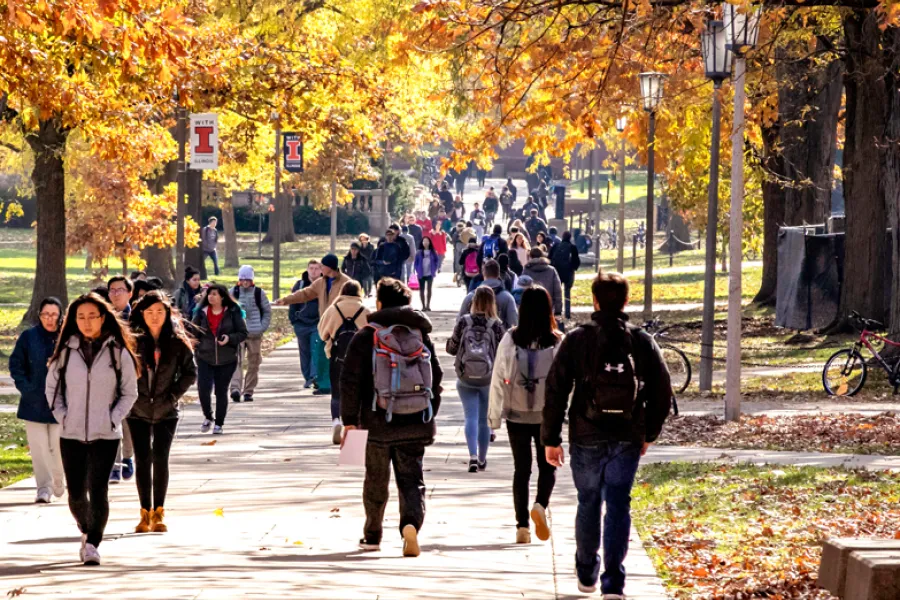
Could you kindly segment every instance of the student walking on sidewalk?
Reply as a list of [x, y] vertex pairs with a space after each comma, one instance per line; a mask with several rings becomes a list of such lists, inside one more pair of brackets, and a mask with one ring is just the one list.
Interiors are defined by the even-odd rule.
[[439, 257], [431, 245], [431, 239], [426, 237], [422, 239], [421, 248], [416, 252], [414, 265], [419, 284], [420, 297], [423, 311], [427, 312], [431, 310], [430, 304], [432, 296], [433, 283], [434, 279], [437, 275], [439, 266]]
[[496, 353], [506, 329], [498, 317], [494, 291], [489, 286], [481, 286], [475, 290], [470, 313], [459, 319], [446, 346], [447, 353], [456, 357], [455, 368], [458, 379], [457, 388], [464, 409], [465, 419], [465, 435], [470, 456], [468, 471], [472, 473], [486, 470], [486, 459], [492, 431], [487, 422], [491, 378], [495, 363]]
[[[403, 556], [419, 556], [418, 534], [425, 518], [425, 488], [423, 466], [424, 449], [435, 441], [436, 429], [434, 418], [440, 409], [442, 370], [429, 335], [433, 327], [425, 315], [410, 308], [412, 294], [408, 287], [396, 280], [388, 278], [380, 282], [376, 291], [377, 311], [369, 316], [369, 325], [356, 334], [350, 344], [341, 377], [341, 414], [344, 425], [344, 440], [350, 430], [367, 429], [366, 470], [363, 492], [366, 521], [360, 547], [367, 551], [379, 550], [382, 538], [384, 513], [389, 497], [390, 470], [392, 466], [399, 494], [400, 510], [399, 530], [403, 539]], [[397, 365], [403, 361], [403, 377], [394, 377]]]
[[534, 446], [538, 469], [537, 495], [530, 512], [538, 539], [546, 541], [550, 534], [545, 513], [556, 481], [556, 468], [547, 462], [540, 436], [546, 379], [563, 336], [557, 329], [549, 293], [541, 286], [530, 286], [522, 292], [519, 325], [506, 333], [499, 346], [492, 378], [488, 422], [491, 429], [498, 429], [505, 418], [514, 462], [513, 497], [517, 526], [516, 543], [530, 543], [529, 514], [529, 492], [532, 469], [532, 445]]
[[[198, 370], [197, 384], [201, 407], [205, 418], [200, 429], [200, 433], [207, 433], [214, 424], [213, 434], [222, 434], [228, 407], [228, 387], [237, 366], [239, 345], [246, 339], [248, 332], [242, 309], [221, 284], [210, 284], [192, 320], [198, 331], [198, 342], [195, 353]], [[216, 398], [215, 417], [212, 411], [212, 394], [214, 390]]]
[[[232, 294], [244, 312], [248, 335], [238, 348], [236, 368], [230, 384], [232, 402], [241, 402], [242, 393], [244, 402], [254, 402], [253, 394], [258, 383], [259, 368], [262, 360], [261, 352], [263, 336], [270, 326], [272, 311], [268, 298], [264, 290], [254, 284], [255, 274], [251, 266], [245, 265], [239, 268], [239, 285], [233, 289]], [[242, 368], [246, 355], [247, 371], [244, 375]]]
[[[131, 280], [123, 276], [114, 276], [107, 281], [107, 295], [116, 315], [124, 321], [128, 321], [131, 311], [131, 300], [138, 297], [135, 293], [136, 287]], [[130, 480], [134, 474], [134, 453], [132, 440], [127, 421], [122, 422], [122, 442], [117, 453], [117, 457], [110, 475], [110, 483], [117, 484], [122, 480]], [[142, 283], [146, 286], [146, 281]]]
[[[308, 389], [314, 385], [316, 380], [316, 364], [314, 359], [315, 355], [313, 351], [315, 340], [318, 336], [317, 329], [320, 317], [318, 305], [318, 297], [304, 302], [293, 303], [289, 305], [289, 318], [297, 337], [301, 367], [301, 372], [304, 378], [304, 388]], [[314, 259], [309, 261], [307, 270], [294, 285], [291, 291], [293, 293], [301, 289], [308, 287], [321, 276], [321, 269], [318, 261]]]
[[169, 479], [169, 455], [178, 424], [181, 399], [198, 377], [193, 355], [193, 341], [186, 334], [180, 317], [174, 313], [167, 296], [163, 292], [153, 291], [144, 296], [134, 305], [130, 319], [132, 329], [137, 337], [137, 348], [141, 364], [141, 375], [137, 384], [138, 397], [127, 419], [132, 435], [136, 461], [136, 477], [140, 506], [140, 522], [135, 529], [135, 533], [166, 532], [168, 527], [164, 524], [164, 509]]
[[[669, 374], [655, 341], [643, 330], [629, 324], [623, 311], [628, 299], [628, 282], [623, 276], [613, 273], [598, 275], [591, 286], [595, 311], [589, 323], [575, 330], [562, 342], [548, 377], [541, 435], [548, 462], [558, 468], [564, 461], [561, 432], [568, 409], [571, 468], [578, 499], [575, 528], [576, 548], [576, 569], [579, 590], [586, 593], [595, 591], [598, 577], [605, 599], [623, 599], [626, 572], [623, 565], [627, 551], [631, 525], [630, 507], [631, 491], [640, 459], [660, 433], [669, 412], [673, 395]], [[603, 570], [597, 553], [601, 544], [601, 513], [602, 515]], [[569, 396], [574, 386], [575, 390], [569, 407]]]
[[52, 413], [45, 393], [48, 362], [54, 352], [62, 316], [63, 307], [59, 300], [50, 296], [41, 301], [39, 309], [39, 324], [23, 332], [18, 339], [9, 360], [9, 371], [21, 396], [16, 417], [24, 421], [36, 485], [36, 503], [51, 503], [52, 496], [61, 497], [65, 490], [64, 472], [60, 451], [60, 427]]
[[100, 556], [98, 551], [109, 515], [108, 489], [109, 477], [122, 435], [122, 422], [137, 399], [137, 380], [139, 368], [135, 353], [135, 340], [129, 329], [113, 312], [112, 306], [95, 293], [89, 293], [78, 298], [69, 306], [56, 349], [49, 363], [45, 391], [55, 418], [61, 425], [60, 448], [68, 491], [69, 507], [82, 534], [80, 557], [85, 564], [100, 565]]
[[357, 281], [349, 281], [343, 285], [340, 297], [327, 309], [318, 326], [319, 335], [325, 344], [325, 352], [330, 362], [331, 396], [332, 440], [335, 445], [340, 444], [342, 437], [342, 427], [340, 417], [340, 377], [349, 344], [357, 331], [365, 326], [370, 311], [363, 306], [362, 289]]

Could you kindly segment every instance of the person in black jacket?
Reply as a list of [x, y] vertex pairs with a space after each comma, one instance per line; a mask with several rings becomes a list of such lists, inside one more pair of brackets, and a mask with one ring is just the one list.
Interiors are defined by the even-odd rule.
[[60, 450], [60, 427], [52, 413], [45, 392], [48, 362], [54, 352], [63, 312], [63, 307], [60, 301], [53, 296], [42, 300], [39, 306], [39, 323], [21, 334], [9, 359], [9, 372], [21, 396], [16, 417], [25, 422], [25, 429], [31, 456], [37, 492], [35, 503], [51, 503], [52, 496], [61, 497], [65, 491], [64, 471]]
[[371, 293], [374, 280], [374, 269], [372, 261], [373, 261], [375, 251], [375, 247], [370, 242], [370, 236], [365, 233], [361, 233], [358, 238], [360, 247], [360, 254], [368, 261], [370, 268], [369, 276], [359, 283], [362, 284], [366, 297], [371, 297]]
[[[241, 307], [229, 294], [226, 288], [219, 284], [211, 284], [206, 290], [192, 321], [198, 331], [198, 344], [196, 350], [196, 356], [198, 371], [198, 392], [205, 419], [201, 426], [201, 433], [207, 433], [214, 422], [213, 434], [222, 434], [229, 401], [229, 385], [237, 364], [237, 354], [239, 346], [247, 337], [248, 331]], [[211, 395], [214, 389], [216, 397], [216, 410], [214, 418], [211, 407]]]
[[554, 248], [551, 257], [551, 264], [556, 270], [558, 274], [564, 290], [564, 311], [566, 320], [571, 318], [571, 293], [575, 280], [575, 273], [580, 266], [580, 257], [577, 249], [571, 240], [572, 236], [570, 230], [563, 233], [562, 241]]
[[[320, 318], [318, 298], [303, 303], [289, 304], [289, 319], [294, 329], [298, 344], [302, 374], [305, 381], [303, 389], [307, 389], [315, 385], [317, 372], [316, 355], [313, 349], [316, 340], [318, 336], [317, 329]], [[317, 279], [321, 276], [321, 267], [317, 259], [311, 259], [308, 264], [308, 269], [294, 285], [291, 291], [293, 293], [311, 285]]]
[[356, 242], [352, 242], [348, 253], [344, 258], [341, 269], [342, 272], [362, 285], [367, 279], [371, 277], [371, 267], [368, 260], [360, 251], [360, 245]]
[[[592, 284], [595, 311], [590, 323], [575, 330], [563, 340], [547, 378], [541, 437], [548, 463], [559, 468], [564, 461], [561, 432], [568, 409], [571, 468], [578, 497], [576, 524], [576, 569], [579, 591], [593, 593], [599, 576], [603, 594], [622, 595], [625, 582], [625, 572], [622, 565], [627, 552], [631, 524], [630, 495], [640, 458], [657, 438], [669, 413], [673, 396], [669, 375], [658, 346], [648, 333], [629, 324], [623, 310], [628, 298], [628, 282], [622, 275], [599, 274]], [[600, 388], [597, 382], [618, 373], [626, 373], [632, 370], [634, 390], [623, 395], [629, 403], [635, 392], [630, 418], [620, 415], [626, 410], [622, 404], [609, 405], [615, 395], [621, 403], [623, 394], [610, 387]], [[600, 569], [601, 516], [604, 502], [603, 541], [603, 575]], [[611, 353], [622, 358], [613, 365], [606, 361]], [[575, 391], [569, 406], [569, 397], [574, 385]], [[606, 401], [598, 406], [597, 397]]]
[[[404, 541], [404, 556], [418, 556], [418, 535], [425, 517], [425, 490], [423, 464], [425, 448], [434, 442], [436, 431], [435, 421], [441, 402], [443, 372], [429, 335], [433, 327], [426, 315], [410, 308], [412, 293], [406, 285], [394, 279], [386, 278], [380, 281], [376, 291], [377, 311], [369, 315], [370, 325], [360, 330], [350, 342], [341, 376], [341, 415], [344, 426], [344, 436], [353, 429], [368, 429], [366, 452], [366, 473], [363, 491], [366, 522], [360, 548], [371, 551], [380, 549], [383, 527], [382, 522], [389, 495], [390, 471], [393, 464], [400, 499], [400, 531]], [[426, 420], [423, 414], [394, 415], [388, 423], [386, 411], [379, 407], [373, 410], [374, 385], [373, 362], [374, 332], [372, 324], [381, 326], [404, 325], [421, 331], [425, 347], [429, 350], [432, 373], [432, 419]]]
[[144, 296], [134, 305], [130, 317], [131, 330], [136, 334], [142, 372], [138, 382], [138, 397], [127, 419], [131, 433], [136, 463], [136, 474], [141, 520], [135, 529], [135, 533], [166, 532], [168, 527], [164, 524], [164, 508], [169, 479], [169, 455], [177, 427], [180, 409], [180, 400], [198, 378], [193, 356], [193, 340], [187, 336], [177, 313], [173, 315], [172, 307], [166, 293], [154, 291]]

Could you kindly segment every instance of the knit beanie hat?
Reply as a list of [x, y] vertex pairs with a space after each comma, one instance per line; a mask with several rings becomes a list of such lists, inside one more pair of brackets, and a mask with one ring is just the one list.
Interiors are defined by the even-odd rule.
[[238, 274], [238, 279], [241, 280], [251, 280], [251, 281], [255, 279], [255, 275], [253, 267], [249, 265], [244, 265], [239, 268]]
[[337, 256], [333, 254], [326, 254], [321, 261], [322, 265], [331, 269], [337, 271], [339, 267], [339, 261]]
[[527, 275], [522, 275], [517, 279], [516, 287], [526, 289], [524, 288], [529, 288], [533, 286], [534, 282], [532, 277]]

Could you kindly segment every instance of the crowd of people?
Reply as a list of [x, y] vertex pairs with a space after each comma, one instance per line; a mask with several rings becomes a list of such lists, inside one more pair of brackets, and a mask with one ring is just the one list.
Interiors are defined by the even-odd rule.
[[[198, 271], [190, 266], [171, 296], [158, 281], [141, 273], [116, 277], [65, 306], [52, 297], [41, 302], [38, 324], [21, 335], [10, 359], [10, 371], [21, 394], [18, 416], [26, 422], [39, 504], [68, 493], [69, 507], [82, 534], [80, 557], [85, 564], [100, 564], [99, 548], [109, 514], [108, 484], [135, 477], [140, 513], [136, 532], [164, 532], [170, 451], [177, 432], [184, 394], [196, 383], [203, 417], [200, 432], [223, 435], [229, 402], [254, 402], [264, 334], [271, 324], [272, 306], [287, 306], [298, 342], [304, 386], [317, 395], [330, 395], [331, 443], [342, 446], [351, 430], [368, 430], [363, 501], [366, 517], [360, 549], [380, 550], [392, 469], [400, 495], [400, 530], [405, 556], [417, 556], [425, 512], [424, 453], [434, 440], [446, 379], [431, 336], [430, 310], [434, 280], [444, 267], [449, 244], [457, 245], [451, 271], [467, 291], [445, 350], [454, 360], [457, 392], [463, 408], [470, 474], [487, 470], [489, 449], [504, 421], [513, 458], [512, 488], [516, 543], [531, 544], [531, 524], [539, 540], [551, 537], [546, 513], [563, 460], [562, 427], [567, 419], [573, 477], [578, 493], [576, 570], [579, 590], [593, 592], [599, 580], [605, 599], [623, 598], [625, 557], [630, 527], [630, 491], [641, 456], [660, 433], [673, 396], [666, 367], [651, 336], [627, 323], [628, 282], [618, 274], [601, 274], [592, 283], [594, 312], [589, 322], [565, 333], [563, 316], [571, 316], [570, 297], [579, 258], [570, 235], [545, 226], [538, 197], [531, 197], [525, 222], [513, 211], [515, 188], [510, 180], [498, 199], [490, 189], [484, 204], [466, 215], [444, 185], [437, 194], [438, 212], [420, 211], [394, 223], [374, 245], [365, 233], [353, 242], [342, 264], [334, 253], [312, 261], [288, 295], [270, 302], [249, 265], [239, 268], [237, 285], [203, 284]], [[537, 461], [537, 494], [531, 503], [530, 478]], [[501, 206], [509, 220], [507, 227], [495, 222]], [[374, 294], [376, 310], [367, 309], [364, 299]], [[412, 307], [417, 287], [421, 311]]]

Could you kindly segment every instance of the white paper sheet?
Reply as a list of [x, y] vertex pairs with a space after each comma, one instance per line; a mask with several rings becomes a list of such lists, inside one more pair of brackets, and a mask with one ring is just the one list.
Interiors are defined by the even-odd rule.
[[364, 467], [368, 434], [368, 430], [361, 430], [355, 429], [347, 432], [345, 440], [340, 452], [339, 461], [339, 466], [357, 466]]

